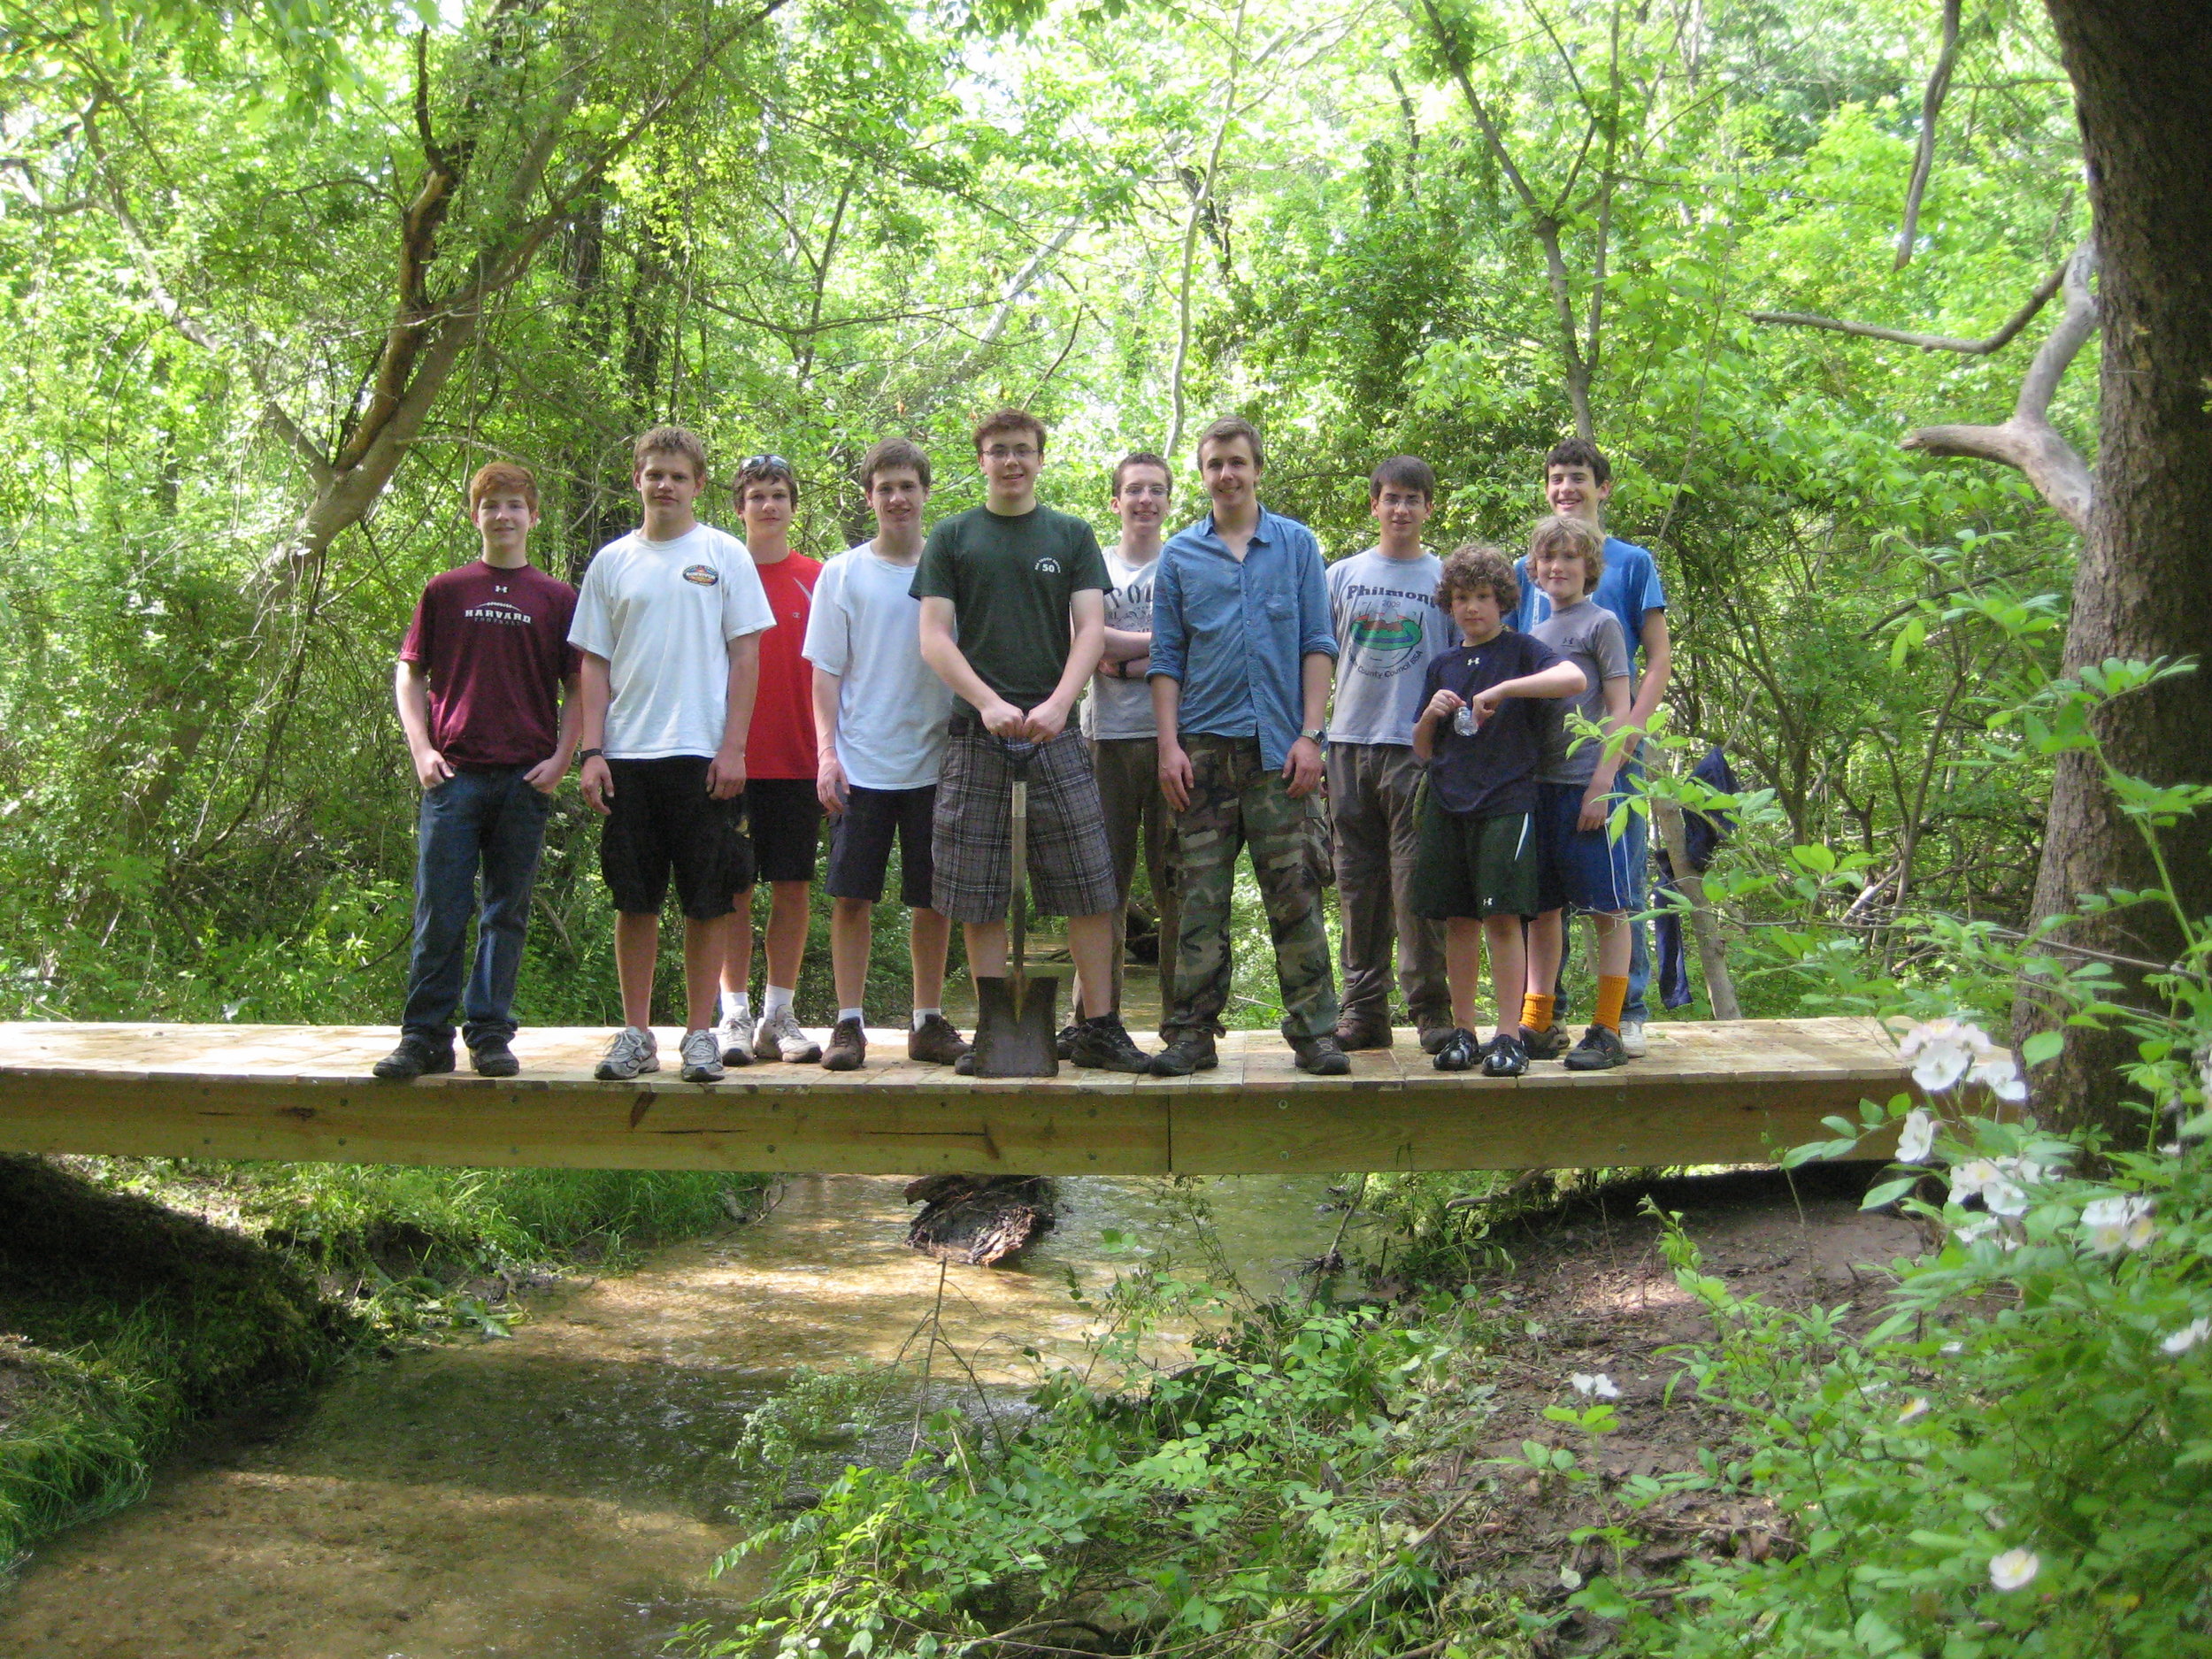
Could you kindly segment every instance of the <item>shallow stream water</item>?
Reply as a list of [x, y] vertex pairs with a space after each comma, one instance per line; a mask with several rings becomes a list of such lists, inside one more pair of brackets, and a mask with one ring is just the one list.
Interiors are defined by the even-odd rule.
[[[895, 1178], [811, 1177], [793, 1179], [769, 1216], [723, 1236], [666, 1248], [640, 1271], [540, 1297], [510, 1340], [463, 1341], [355, 1371], [296, 1418], [227, 1425], [164, 1465], [146, 1502], [48, 1545], [0, 1594], [0, 1654], [10, 1659], [645, 1659], [681, 1624], [724, 1611], [759, 1585], [756, 1567], [711, 1580], [708, 1567], [741, 1533], [726, 1509], [739, 1492], [729, 1451], [748, 1413], [803, 1366], [832, 1370], [849, 1358], [889, 1362], [911, 1342], [936, 1302], [941, 1269], [903, 1246], [910, 1209]], [[1097, 1305], [1070, 1298], [1069, 1271], [1094, 1296], [1121, 1271], [1164, 1250], [1188, 1261], [1202, 1250], [1182, 1194], [1158, 1182], [1087, 1179], [1062, 1182], [1059, 1225], [1015, 1269], [949, 1269], [941, 1329], [986, 1385], [1014, 1390], [1036, 1380], [1039, 1363], [1083, 1363]], [[1336, 1227], [1320, 1178], [1239, 1177], [1198, 1186], [1225, 1260], [1250, 1290], [1268, 1294], [1327, 1247]]]

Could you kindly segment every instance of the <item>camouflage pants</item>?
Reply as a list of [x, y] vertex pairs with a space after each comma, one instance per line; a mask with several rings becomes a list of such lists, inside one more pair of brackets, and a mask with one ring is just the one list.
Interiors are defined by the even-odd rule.
[[1194, 1031], [1219, 1034], [1232, 982], [1230, 929], [1236, 856], [1247, 845], [1268, 917], [1285, 1016], [1281, 1027], [1286, 1037], [1298, 1039], [1333, 1033], [1339, 1010], [1319, 896], [1321, 886], [1310, 844], [1308, 803], [1290, 797], [1279, 772], [1263, 765], [1256, 739], [1194, 735], [1184, 740], [1193, 771], [1190, 804], [1177, 818], [1181, 917], [1175, 970], [1176, 1001], [1164, 1025], [1165, 1035]]

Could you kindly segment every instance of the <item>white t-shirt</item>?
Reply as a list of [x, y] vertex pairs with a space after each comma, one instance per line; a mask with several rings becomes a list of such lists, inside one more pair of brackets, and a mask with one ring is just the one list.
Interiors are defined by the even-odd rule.
[[697, 525], [680, 539], [656, 543], [638, 531], [608, 544], [593, 558], [581, 585], [569, 635], [571, 644], [609, 660], [611, 693], [603, 747], [610, 758], [630, 760], [685, 756], [712, 757], [720, 748], [726, 721], [728, 641], [773, 626], [773, 614], [747, 548], [737, 539], [708, 525]]
[[[1087, 737], [1106, 740], [1154, 738], [1157, 730], [1148, 679], [1125, 679], [1109, 676], [1102, 667], [1094, 675], [1082, 709], [1081, 729]], [[1102, 550], [1111, 588], [1105, 599], [1105, 626], [1121, 631], [1150, 633], [1154, 585], [1158, 568], [1157, 557], [1141, 565], [1125, 561], [1117, 549]]]
[[1410, 560], [1391, 559], [1376, 548], [1331, 565], [1326, 574], [1332, 618], [1340, 649], [1329, 735], [1332, 743], [1409, 745], [1420, 710], [1426, 668], [1432, 658], [1452, 647], [1457, 639], [1448, 613], [1434, 602], [1442, 562], [1429, 553]]
[[917, 565], [896, 564], [878, 556], [870, 541], [826, 561], [815, 587], [803, 653], [815, 665], [841, 678], [835, 751], [849, 785], [875, 790], [901, 790], [933, 786], [938, 781], [955, 695], [921, 657], [918, 630], [920, 603], [911, 594]]

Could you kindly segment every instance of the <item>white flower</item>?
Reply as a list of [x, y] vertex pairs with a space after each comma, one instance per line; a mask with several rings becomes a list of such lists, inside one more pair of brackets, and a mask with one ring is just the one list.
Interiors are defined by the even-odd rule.
[[2085, 1241], [2093, 1252], [2106, 1255], [2144, 1248], [2155, 1238], [2157, 1230], [2151, 1218], [2154, 1208], [2154, 1200], [2139, 1194], [2097, 1199], [2085, 1206], [2080, 1217], [2086, 1233]]
[[1962, 1044], [1953, 1040], [1930, 1041], [1922, 1048], [1912, 1068], [1913, 1079], [1928, 1093], [1942, 1093], [1953, 1087], [1973, 1064], [1973, 1052]]
[[1963, 1351], [1964, 1343], [1952, 1340], [1942, 1344], [1939, 1351], [1945, 1356], [1956, 1356]]
[[1976, 1215], [1953, 1227], [1953, 1234], [1962, 1244], [1971, 1244], [1994, 1232], [2000, 1225], [1996, 1217], [1988, 1215]]
[[1985, 1183], [1981, 1189], [1981, 1196], [1985, 1209], [1993, 1216], [2014, 1217], [2024, 1214], [2027, 1207], [2027, 1195], [2021, 1187], [2008, 1179], [1997, 1179]]
[[1963, 1203], [1978, 1194], [1989, 1184], [2003, 1180], [2005, 1173], [1996, 1163], [1985, 1158], [1975, 1158], [1955, 1166], [1950, 1175], [1950, 1200], [1955, 1203]]
[[1906, 1115], [1900, 1135], [1897, 1156], [1900, 1161], [1910, 1164], [1925, 1163], [1932, 1152], [1936, 1125], [1934, 1118], [1924, 1110], [1916, 1108]]
[[2212, 1318], [2200, 1317], [2163, 1339], [2160, 1345], [2162, 1351], [2170, 1356], [2179, 1356], [2200, 1344], [2212, 1335]]
[[2011, 1591], [2024, 1587], [2037, 1577], [2040, 1567], [2039, 1556], [2024, 1547], [2003, 1552], [1992, 1559], [1989, 1568], [1990, 1581], [2000, 1591]]
[[2024, 1101], [2028, 1093], [2011, 1055], [1997, 1052], [1977, 1056], [1968, 1080], [1986, 1087], [2001, 1101], [2017, 1102]]
[[1620, 1391], [1607, 1374], [1601, 1373], [1592, 1374], [1572, 1373], [1570, 1379], [1574, 1391], [1580, 1394], [1604, 1400], [1620, 1398]]
[[2047, 1179], [2058, 1166], [2047, 1166], [2024, 1156], [2001, 1156], [1993, 1161], [2002, 1173], [2025, 1187], [2034, 1186]]
[[1924, 1396], [1916, 1396], [1899, 1411], [1896, 1421], [1900, 1426], [1915, 1421], [1930, 1411], [1932, 1403]]

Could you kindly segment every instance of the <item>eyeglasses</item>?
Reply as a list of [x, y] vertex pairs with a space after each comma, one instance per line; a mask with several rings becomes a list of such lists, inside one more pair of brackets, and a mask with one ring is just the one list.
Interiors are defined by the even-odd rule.
[[1029, 445], [1010, 446], [1001, 444], [990, 446], [981, 452], [988, 460], [1002, 462], [1010, 459], [1027, 459], [1035, 457], [1040, 451]]
[[792, 464], [780, 456], [771, 453], [763, 453], [748, 457], [741, 461], [739, 468], [741, 474], [768, 472], [788, 476], [795, 472]]

